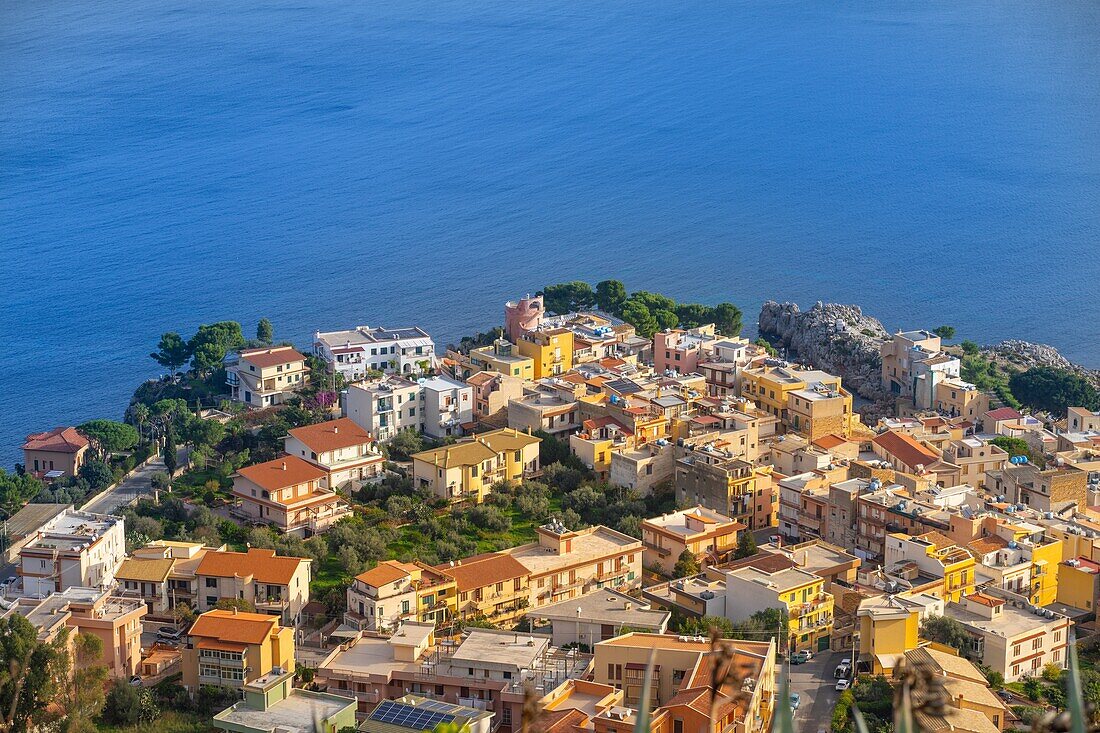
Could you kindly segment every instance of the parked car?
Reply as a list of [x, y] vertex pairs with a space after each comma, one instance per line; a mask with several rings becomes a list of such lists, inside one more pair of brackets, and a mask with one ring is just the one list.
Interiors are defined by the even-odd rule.
[[791, 654], [789, 660], [791, 665], [798, 665], [806, 663], [810, 659], [805, 652], [796, 652]]
[[179, 629], [167, 628], [163, 627], [157, 631], [156, 636], [157, 640], [172, 643], [178, 643], [182, 638], [184, 634], [183, 630]]
[[845, 678], [841, 678], [836, 682], [835, 689], [838, 691], [842, 691], [850, 689], [852, 683], [849, 679]]
[[790, 703], [792, 711], [797, 711], [800, 705], [801, 697], [799, 693], [791, 693], [790, 698]]
[[131, 686], [138, 687], [142, 686], [142, 681], [140, 676], [134, 675], [129, 679], [129, 683]]
[[852, 671], [851, 662], [846, 659], [837, 665], [834, 671], [834, 678], [850, 678]]
[[0, 585], [6, 587], [16, 583], [17, 581], [17, 576], [10, 576], [4, 580]]
[[1015, 695], [1010, 691], [1006, 689], [999, 689], [996, 694], [1002, 699], [1006, 701], [1010, 701], [1015, 699]]

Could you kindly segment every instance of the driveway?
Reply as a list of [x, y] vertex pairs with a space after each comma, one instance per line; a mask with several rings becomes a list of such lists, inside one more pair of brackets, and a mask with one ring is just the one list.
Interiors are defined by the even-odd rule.
[[[158, 457], [139, 469], [133, 474], [121, 482], [112, 490], [81, 508], [85, 511], [104, 514], [113, 514], [143, 496], [152, 496], [151, 476], [158, 472], [167, 472], [162, 459]], [[185, 448], [180, 447], [178, 455], [179, 459], [179, 465], [185, 465], [187, 453]]]
[[849, 656], [843, 652], [825, 651], [817, 654], [807, 663], [790, 667], [790, 684], [792, 693], [798, 692], [801, 697], [800, 707], [794, 714], [795, 729], [801, 733], [815, 733], [820, 729], [829, 730], [833, 709], [840, 693], [835, 690], [836, 680], [833, 676], [834, 670], [841, 660]]

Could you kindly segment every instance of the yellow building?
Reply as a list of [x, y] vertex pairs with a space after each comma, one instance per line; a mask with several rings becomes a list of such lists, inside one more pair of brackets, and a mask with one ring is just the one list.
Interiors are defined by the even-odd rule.
[[1057, 602], [1089, 612], [1095, 612], [1097, 602], [1100, 598], [1100, 564], [1087, 558], [1082, 557], [1064, 561], [1058, 569]]
[[270, 673], [277, 668], [285, 672], [293, 672], [295, 668], [293, 629], [280, 626], [278, 616], [239, 612], [235, 610], [214, 610], [200, 615], [189, 630], [182, 658], [183, 685], [192, 693], [202, 686], [207, 685], [239, 689], [245, 684]]
[[469, 360], [474, 366], [483, 371], [495, 371], [505, 375], [518, 377], [524, 380], [533, 380], [535, 372], [534, 361], [531, 357], [522, 355], [516, 346], [505, 340], [499, 339], [492, 345], [471, 350], [469, 356]]
[[421, 487], [430, 488], [437, 496], [456, 501], [465, 500], [481, 503], [489, 493], [492, 485], [500, 481], [521, 481], [524, 477], [537, 474], [539, 470], [539, 438], [510, 428], [502, 428], [456, 443], [412, 455], [414, 482]]
[[1015, 524], [1003, 522], [996, 526], [995, 533], [968, 543], [968, 549], [976, 557], [978, 564], [976, 570], [979, 580], [983, 586], [988, 583], [1003, 589], [1026, 597], [1035, 605], [1046, 606], [1056, 601], [1058, 596], [1060, 565], [1062, 558], [1062, 544], [1060, 540], [1045, 536], [1044, 532], [1034, 525]]
[[538, 379], [561, 374], [572, 369], [574, 343], [573, 332], [564, 328], [553, 328], [549, 329], [530, 331], [523, 334], [516, 346], [520, 355], [531, 358], [533, 362], [533, 378]]
[[928, 614], [942, 615], [944, 607], [942, 600], [923, 595], [912, 598], [905, 594], [874, 596], [861, 601], [856, 614], [859, 625], [859, 649], [860, 659], [870, 663], [874, 673], [890, 674], [905, 652], [918, 648], [920, 621]]
[[930, 532], [914, 537], [901, 533], [892, 533], [887, 536], [885, 544], [886, 569], [898, 568], [908, 563], [914, 564], [920, 574], [932, 579], [942, 579], [943, 600], [958, 602], [963, 596], [974, 592], [976, 560], [972, 554], [945, 536], [936, 532]]
[[824, 592], [824, 578], [798, 568], [787, 568], [771, 572], [752, 566], [747, 566], [726, 572], [726, 615], [736, 621], [747, 619], [754, 613], [771, 608], [783, 608], [788, 616], [789, 651], [804, 650], [816, 651], [828, 649], [833, 623], [834, 600], [832, 594]]

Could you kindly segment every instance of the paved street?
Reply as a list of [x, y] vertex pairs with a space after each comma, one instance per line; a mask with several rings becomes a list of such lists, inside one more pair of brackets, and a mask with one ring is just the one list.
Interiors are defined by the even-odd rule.
[[[98, 499], [82, 507], [84, 511], [109, 514], [119, 511], [125, 506], [140, 497], [152, 494], [151, 478], [154, 473], [166, 471], [162, 458], [158, 457], [121, 482], [116, 488]], [[179, 465], [184, 465], [187, 456], [186, 449], [179, 448]]]
[[815, 654], [814, 658], [805, 664], [790, 667], [791, 672], [790, 677], [791, 691], [801, 694], [801, 705], [794, 715], [795, 729], [801, 733], [816, 733], [820, 730], [828, 730], [831, 719], [832, 712], [839, 694], [835, 689], [836, 680], [833, 676], [835, 668], [846, 655], [842, 652], [826, 652]]

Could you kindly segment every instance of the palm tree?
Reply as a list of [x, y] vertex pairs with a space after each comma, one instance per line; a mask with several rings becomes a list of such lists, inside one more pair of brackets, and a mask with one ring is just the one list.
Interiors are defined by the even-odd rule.
[[143, 403], [138, 402], [131, 406], [130, 411], [131, 420], [138, 429], [139, 437], [144, 441], [144, 433], [143, 428], [148, 421], [150, 416], [149, 408]]

